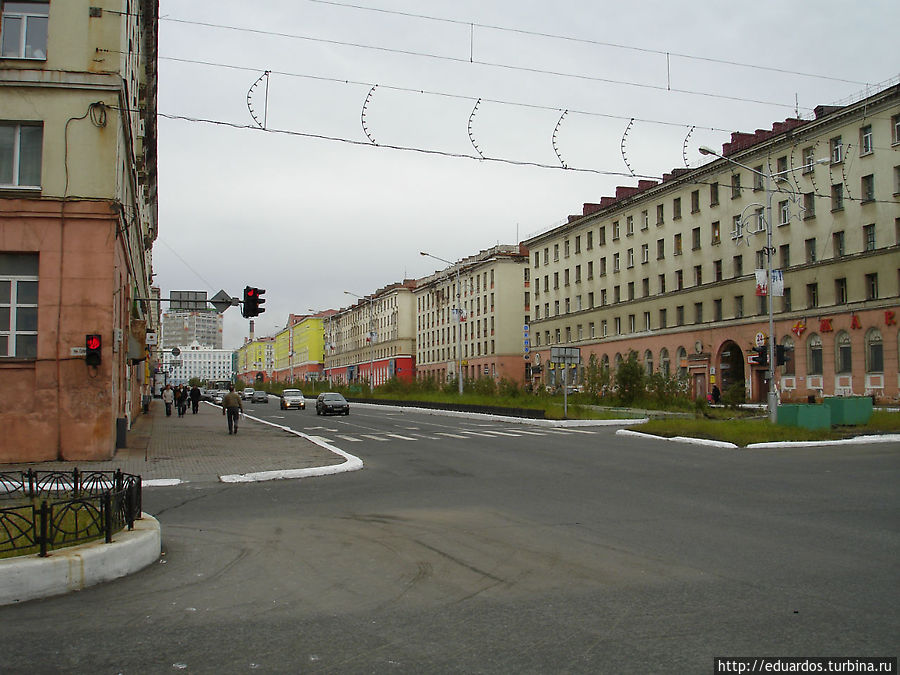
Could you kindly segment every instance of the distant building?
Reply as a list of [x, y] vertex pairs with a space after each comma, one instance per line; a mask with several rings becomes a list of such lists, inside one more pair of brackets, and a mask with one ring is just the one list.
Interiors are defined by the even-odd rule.
[[273, 377], [276, 381], [291, 383], [313, 381], [322, 379], [324, 375], [324, 326], [336, 311], [328, 310], [314, 315], [289, 315], [287, 326], [275, 335], [274, 357], [275, 361]]
[[195, 341], [205, 348], [221, 349], [223, 345], [223, 316], [213, 309], [203, 309], [201, 310], [177, 310], [163, 312], [161, 316], [161, 329], [162, 335], [161, 346], [164, 351], [176, 346], [188, 345]]
[[195, 378], [202, 382], [231, 380], [233, 375], [232, 364], [232, 349], [215, 349], [202, 346], [199, 342], [195, 341], [190, 344], [179, 348], [179, 355], [173, 355], [170, 350], [163, 353], [161, 366], [167, 375], [167, 382], [174, 384], [188, 383]]
[[272, 379], [275, 367], [275, 338], [271, 336], [256, 338], [255, 333], [255, 322], [251, 320], [249, 336], [241, 347], [236, 350], [236, 377], [249, 385], [267, 382]]
[[[109, 459], [122, 443], [150, 388], [152, 366], [145, 347], [146, 332], [157, 330], [158, 305], [151, 302], [152, 246], [157, 236], [157, 0], [110, 3], [87, 0], [48, 1], [1, 2], [0, 69], [0, 426], [3, 430], [0, 462]], [[99, 336], [100, 363], [89, 363], [84, 357], [88, 334]]]

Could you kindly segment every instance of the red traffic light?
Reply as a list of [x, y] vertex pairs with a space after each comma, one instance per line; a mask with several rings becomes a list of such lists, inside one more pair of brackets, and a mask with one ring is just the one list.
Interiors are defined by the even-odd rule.
[[102, 346], [101, 337], [99, 334], [87, 334], [85, 341], [85, 349], [86, 347], [85, 358], [86, 364], [92, 366], [99, 366], [102, 360], [101, 347]]

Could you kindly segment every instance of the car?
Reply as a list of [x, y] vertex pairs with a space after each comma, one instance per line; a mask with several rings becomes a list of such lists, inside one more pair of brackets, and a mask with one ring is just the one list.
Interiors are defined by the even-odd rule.
[[317, 415], [335, 414], [340, 414], [349, 415], [350, 409], [349, 404], [346, 400], [340, 393], [332, 392], [328, 392], [318, 395], [316, 402], [316, 411]]
[[212, 393], [212, 402], [217, 405], [221, 405], [224, 397], [228, 392], [223, 390], [213, 390]]
[[264, 391], [254, 390], [251, 396], [251, 403], [268, 403], [268, 393]]
[[242, 400], [252, 400], [255, 389], [247, 387], [241, 392], [241, 396]]
[[282, 394], [281, 403], [281, 409], [287, 409], [296, 408], [301, 410], [305, 409], [305, 399], [301, 391], [297, 389], [285, 389]]

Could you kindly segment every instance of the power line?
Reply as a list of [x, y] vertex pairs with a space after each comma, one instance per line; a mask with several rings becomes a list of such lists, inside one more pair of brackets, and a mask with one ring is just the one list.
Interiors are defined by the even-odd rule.
[[479, 28], [578, 43], [626, 50], [665, 56], [675, 56], [680, 58], [758, 70], [864, 86], [870, 83], [815, 73], [809, 73], [782, 68], [766, 66], [710, 57], [705, 57], [665, 50], [634, 46], [576, 37], [508, 27], [420, 14], [365, 6], [328, 0], [307, 0], [313, 3], [427, 20], [475, 28]]

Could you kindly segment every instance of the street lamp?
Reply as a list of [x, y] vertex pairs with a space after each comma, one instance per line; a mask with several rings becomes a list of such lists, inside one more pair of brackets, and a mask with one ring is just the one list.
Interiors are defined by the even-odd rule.
[[[768, 416], [771, 423], [777, 423], [777, 395], [775, 383], [775, 348], [774, 317], [772, 283], [772, 257], [774, 253], [774, 248], [772, 242], [772, 202], [774, 191], [772, 183], [781, 178], [792, 169], [774, 173], [770, 171], [762, 172], [727, 157], [706, 146], [701, 146], [698, 151], [704, 155], [712, 155], [749, 171], [765, 179], [764, 187], [766, 195], [765, 213], [766, 235], [766, 246], [764, 250], [766, 258], [767, 292], [769, 335], [768, 375], [769, 379], [768, 404]], [[810, 167], [827, 160], [818, 160], [806, 165], [802, 169]]]
[[374, 300], [370, 298], [353, 293], [345, 290], [344, 293], [365, 301], [371, 304], [369, 309], [370, 315], [369, 320], [370, 328], [369, 332], [370, 346], [370, 389], [373, 390], [375, 385], [374, 366], [375, 337], [374, 324]]
[[[461, 344], [462, 336], [461, 326], [462, 316], [461, 290], [460, 275], [460, 264], [456, 264], [456, 285], [457, 305], [455, 309], [457, 324], [457, 329], [456, 333], [457, 341], [457, 369], [458, 391], [460, 397], [463, 393], [462, 360], [462, 348]], [[454, 265], [454, 263], [429, 253], [425, 252], [420, 252], [421, 256], [429, 257], [449, 265]]]

